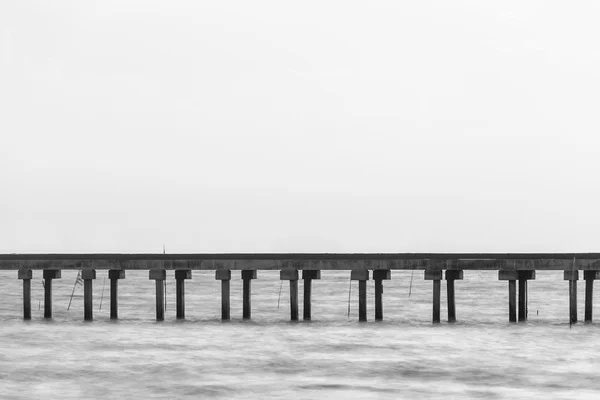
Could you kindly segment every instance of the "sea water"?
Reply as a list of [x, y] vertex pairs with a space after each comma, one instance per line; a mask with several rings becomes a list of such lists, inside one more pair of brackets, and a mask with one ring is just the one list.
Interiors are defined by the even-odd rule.
[[[126, 279], [119, 281], [119, 321], [109, 321], [109, 282], [106, 271], [98, 271], [94, 286], [94, 322], [83, 322], [83, 287], [76, 286], [70, 310], [67, 309], [78, 271], [62, 271], [62, 279], [53, 280], [53, 320], [44, 320], [42, 273], [35, 270], [32, 282], [32, 321], [22, 321], [22, 282], [17, 279], [17, 271], [0, 271], [0, 399], [162, 398], [292, 399], [392, 399], [407, 398], [485, 399], [540, 398], [600, 398], [600, 331], [597, 324], [568, 323], [568, 284], [559, 272], [537, 272], [537, 279], [529, 282], [529, 321], [517, 324], [508, 323], [508, 282], [498, 280], [496, 271], [464, 271], [464, 280], [456, 282], [456, 324], [446, 323], [445, 281], [442, 285], [442, 324], [432, 324], [432, 281], [423, 281], [423, 271], [392, 271], [392, 280], [384, 282], [384, 322], [373, 321], [373, 281], [368, 282], [368, 323], [357, 322], [357, 282], [349, 281], [349, 271], [322, 271], [322, 279], [313, 281], [312, 322], [290, 322], [288, 281], [280, 282], [278, 271], [258, 271], [258, 279], [252, 282], [252, 321], [242, 321], [242, 282], [237, 271], [232, 271], [231, 292], [231, 322], [220, 321], [220, 281], [214, 280], [214, 271], [193, 271], [193, 279], [186, 281], [186, 321], [175, 320], [175, 283], [173, 272], [168, 270], [166, 321], [155, 322], [155, 282], [148, 279], [148, 271], [127, 271]], [[579, 281], [579, 313], [583, 317], [584, 283]], [[300, 313], [302, 317], [302, 284], [300, 280]]]

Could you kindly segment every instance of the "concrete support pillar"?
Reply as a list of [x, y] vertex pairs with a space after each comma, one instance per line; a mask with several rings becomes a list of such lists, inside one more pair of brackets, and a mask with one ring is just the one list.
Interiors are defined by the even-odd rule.
[[518, 270], [519, 291], [518, 295], [519, 299], [519, 308], [518, 321], [526, 321], [528, 312], [528, 285], [527, 281], [535, 279], [535, 271], [531, 270]]
[[290, 286], [290, 315], [292, 321], [297, 321], [298, 319], [298, 269], [285, 268], [280, 271], [280, 280], [289, 280]]
[[442, 270], [424, 270], [424, 280], [433, 280], [433, 308], [432, 323], [440, 323], [440, 308], [441, 288]]
[[351, 280], [359, 280], [359, 321], [363, 322], [367, 320], [367, 289], [366, 284], [369, 279], [369, 270], [351, 270]]
[[215, 280], [221, 280], [222, 302], [222, 320], [230, 320], [230, 290], [231, 270], [216, 270], [215, 275]]
[[61, 279], [61, 270], [43, 270], [44, 286], [44, 318], [52, 318], [52, 279]]
[[509, 298], [509, 322], [517, 322], [516, 293], [517, 295], [516, 286], [516, 282], [518, 278], [518, 271], [512, 270], [499, 270], [499, 280], [508, 280]]
[[241, 276], [243, 280], [243, 319], [251, 319], [251, 280], [257, 278], [257, 270], [241, 270]]
[[156, 321], [164, 321], [164, 282], [166, 279], [166, 271], [163, 269], [151, 269], [149, 272], [149, 280], [155, 280], [156, 290]]
[[569, 317], [570, 323], [576, 323], [578, 319], [577, 314], [577, 282], [579, 275], [577, 270], [565, 270], [564, 273], [564, 280], [569, 280]]
[[517, 323], [517, 296], [516, 279], [508, 281], [509, 293], [509, 322]]
[[321, 270], [302, 270], [302, 277], [304, 281], [304, 291], [303, 314], [303, 319], [306, 321], [311, 320], [311, 284], [313, 279], [321, 279]]
[[18, 279], [23, 280], [23, 317], [26, 321], [31, 319], [31, 289], [32, 269], [23, 268], [18, 270]]
[[383, 291], [383, 280], [391, 280], [391, 270], [373, 270], [373, 277], [375, 285], [375, 321], [383, 320], [383, 301], [382, 297]]
[[93, 280], [96, 279], [96, 271], [93, 269], [83, 269], [81, 273], [81, 277], [84, 282], [84, 320], [89, 321], [93, 321]]
[[584, 278], [586, 283], [585, 294], [585, 323], [592, 323], [593, 303], [593, 284], [595, 280], [600, 278], [600, 271], [584, 271]]
[[185, 280], [192, 278], [191, 270], [175, 270], [176, 286], [176, 319], [185, 319]]
[[110, 319], [118, 319], [118, 279], [125, 279], [125, 270], [109, 270], [110, 288]]
[[447, 295], [448, 317], [448, 322], [452, 323], [456, 321], [455, 298], [455, 293], [454, 280], [463, 280], [463, 270], [448, 270], [445, 272], [445, 276], [447, 283]]

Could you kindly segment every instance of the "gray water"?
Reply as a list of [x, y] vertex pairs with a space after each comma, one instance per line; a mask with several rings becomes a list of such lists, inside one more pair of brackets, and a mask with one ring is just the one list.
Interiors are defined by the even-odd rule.
[[[522, 324], [508, 324], [508, 282], [497, 280], [497, 272], [464, 272], [464, 281], [456, 281], [457, 324], [446, 324], [445, 281], [442, 285], [442, 324], [431, 325], [431, 281], [423, 281], [423, 271], [415, 271], [411, 287], [411, 271], [392, 271], [392, 280], [384, 282], [384, 322], [373, 322], [373, 281], [368, 283], [369, 323], [357, 323], [357, 282], [352, 282], [351, 311], [348, 319], [349, 271], [323, 271], [320, 281], [313, 281], [313, 322], [289, 322], [289, 285], [284, 281], [278, 309], [280, 286], [278, 271], [258, 271], [258, 279], [252, 282], [252, 321], [241, 321], [241, 281], [236, 270], [231, 275], [231, 322], [220, 322], [220, 281], [215, 281], [213, 272], [193, 271], [193, 279], [186, 282], [186, 321], [175, 321], [174, 272], [168, 272], [166, 321], [155, 322], [154, 281], [149, 280], [147, 271], [127, 272], [127, 279], [119, 281], [119, 322], [109, 321], [109, 282], [106, 271], [98, 271], [94, 286], [94, 322], [83, 322], [83, 288], [77, 287], [70, 311], [66, 311], [77, 271], [62, 271], [62, 279], [54, 281], [54, 320], [44, 321], [42, 271], [34, 271], [32, 286], [32, 321], [22, 321], [22, 287], [15, 271], [0, 271], [0, 397], [4, 399], [73, 398], [179, 398], [270, 399], [355, 398], [365, 399], [460, 398], [486, 399], [519, 398], [597, 398], [600, 394], [600, 380], [596, 377], [600, 366], [600, 333], [597, 325], [574, 324], [571, 328], [568, 322], [568, 284], [559, 272], [537, 272], [537, 279], [529, 283], [529, 322]], [[580, 313], [583, 317], [583, 280], [579, 284]]]

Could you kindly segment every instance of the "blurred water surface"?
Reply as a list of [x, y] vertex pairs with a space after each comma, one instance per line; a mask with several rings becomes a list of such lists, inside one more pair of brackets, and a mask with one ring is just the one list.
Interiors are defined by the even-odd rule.
[[[359, 398], [363, 399], [434, 398], [506, 399], [511, 398], [599, 398], [600, 388], [597, 372], [600, 368], [600, 333], [597, 325], [568, 324], [568, 284], [559, 272], [537, 272], [537, 280], [529, 282], [529, 321], [524, 324], [508, 324], [507, 282], [497, 280], [497, 272], [464, 272], [465, 280], [456, 282], [457, 324], [446, 324], [445, 281], [442, 285], [442, 324], [431, 325], [431, 281], [423, 281], [423, 271], [392, 271], [392, 280], [384, 282], [384, 322], [373, 322], [373, 281], [368, 283], [369, 323], [357, 323], [357, 282], [351, 283], [351, 313], [348, 319], [349, 271], [323, 271], [321, 280], [313, 281], [313, 322], [289, 322], [289, 285], [284, 281], [278, 307], [280, 284], [278, 271], [260, 271], [252, 286], [252, 321], [241, 321], [241, 282], [238, 271], [232, 272], [231, 322], [220, 322], [220, 282], [214, 279], [214, 272], [193, 271], [193, 279], [186, 282], [186, 321], [175, 321], [175, 289], [173, 271], [168, 272], [166, 321], [154, 321], [154, 282], [148, 279], [148, 271], [129, 271], [119, 286], [119, 322], [109, 321], [109, 282], [106, 271], [98, 271], [94, 286], [94, 322], [83, 322], [83, 288], [77, 286], [70, 311], [66, 311], [77, 271], [62, 271], [62, 279], [54, 281], [54, 318], [50, 322], [43, 319], [42, 271], [34, 271], [32, 286], [32, 321], [22, 321], [22, 287], [15, 271], [0, 271], [0, 397], [4, 399], [73, 398], [184, 398], [265, 399]], [[580, 316], [583, 320], [584, 281], [579, 282]], [[300, 285], [300, 316], [302, 311], [302, 281]]]

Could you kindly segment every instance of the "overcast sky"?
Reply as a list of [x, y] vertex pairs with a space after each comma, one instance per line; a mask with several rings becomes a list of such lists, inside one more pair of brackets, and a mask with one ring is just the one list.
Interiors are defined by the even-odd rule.
[[41, 1], [9, 0], [0, 3], [0, 252], [161, 252], [164, 243], [168, 252], [547, 252], [600, 251], [600, 4], [596, 1], [282, 1]]

